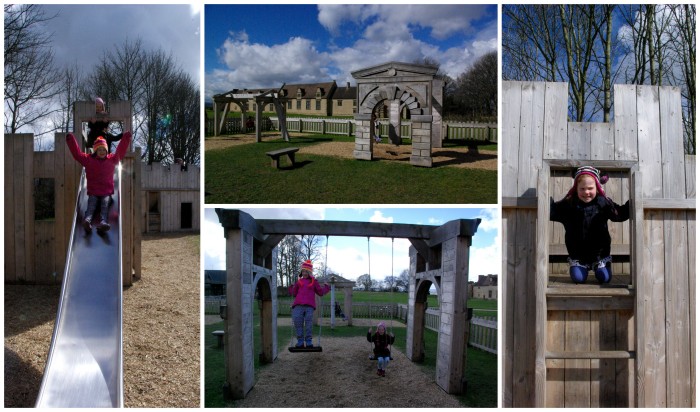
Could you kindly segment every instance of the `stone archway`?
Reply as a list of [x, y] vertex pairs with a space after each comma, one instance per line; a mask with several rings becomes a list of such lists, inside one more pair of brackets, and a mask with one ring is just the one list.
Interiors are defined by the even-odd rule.
[[352, 72], [352, 76], [356, 79], [358, 91], [354, 158], [362, 160], [372, 160], [373, 139], [371, 137], [372, 113], [379, 104], [386, 101], [389, 107], [390, 128], [389, 135], [391, 142], [400, 139], [401, 111], [405, 106], [410, 115], [410, 131], [412, 150], [410, 161], [413, 166], [432, 167], [432, 158], [431, 149], [442, 145], [441, 131], [442, 127], [442, 103], [444, 82], [436, 77], [437, 69], [429, 66], [396, 62], [390, 62], [384, 64]]

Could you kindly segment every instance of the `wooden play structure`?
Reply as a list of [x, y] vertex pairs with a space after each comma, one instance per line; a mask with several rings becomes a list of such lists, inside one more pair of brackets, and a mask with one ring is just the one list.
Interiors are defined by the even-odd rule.
[[[680, 91], [674, 87], [619, 85], [614, 86], [614, 123], [567, 123], [568, 83], [503, 82], [503, 153], [502, 162], [503, 202], [503, 343], [503, 407], [696, 407], [695, 278], [695, 157], [683, 153]], [[598, 285], [590, 275], [587, 285], [573, 285], [569, 279], [562, 224], [549, 221], [550, 199], [560, 200], [572, 184], [571, 169], [581, 165], [590, 165], [609, 172], [611, 179], [605, 186], [607, 195], [620, 204], [630, 200], [630, 221], [609, 224], [612, 239], [613, 279], [609, 285]]]
[[357, 84], [357, 112], [355, 116], [356, 125], [354, 158], [362, 160], [373, 160], [372, 151], [373, 147], [372, 130], [375, 126], [372, 115], [377, 113], [379, 106], [389, 105], [389, 140], [395, 144], [401, 144], [401, 111], [407, 109], [411, 126], [412, 153], [409, 161], [413, 166], [432, 167], [432, 148], [442, 148], [442, 115], [441, 111], [442, 105], [444, 81], [436, 78], [437, 68], [423, 65], [395, 62], [389, 62], [380, 65], [362, 69], [351, 73]]
[[[54, 151], [34, 151], [34, 134], [5, 135], [5, 268], [5, 282], [31, 284], [60, 284], [62, 279], [80, 177], [82, 167], [73, 159], [66, 145], [64, 133], [56, 133]], [[122, 162], [121, 197], [122, 216], [123, 284], [128, 285], [141, 276], [141, 232], [137, 216], [140, 209], [138, 179], [141, 164], [139, 152], [130, 150]], [[80, 144], [84, 147], [84, 123], [97, 119], [122, 122], [124, 132], [131, 129], [131, 106], [126, 100], [111, 103], [106, 114], [96, 114], [94, 102], [75, 102], [74, 107], [74, 129]], [[48, 203], [50, 212], [42, 216], [37, 216], [37, 204], [40, 200]], [[39, 188], [44, 188], [39, 196]]]
[[199, 231], [200, 227], [200, 166], [190, 164], [185, 167], [175, 163], [167, 165], [156, 163], [149, 165], [142, 162], [141, 169], [141, 201], [146, 207], [142, 214], [142, 225], [144, 233]]
[[[409, 290], [406, 356], [413, 361], [420, 361], [424, 358], [423, 337], [429, 289], [433, 286], [437, 289], [440, 314], [440, 326], [435, 381], [447, 393], [462, 393], [464, 389], [464, 375], [468, 327], [467, 318], [467, 292], [469, 253], [472, 238], [476, 232], [480, 219], [455, 220], [439, 226], [374, 223], [295, 220], [256, 220], [246, 213], [238, 210], [216, 209], [226, 238], [227, 306], [221, 307], [221, 314], [225, 321], [225, 355], [226, 381], [223, 394], [228, 398], [243, 399], [254, 385], [253, 305], [260, 307], [261, 361], [272, 362], [277, 358], [277, 300], [276, 249], [278, 244], [287, 234], [408, 238], [412, 245], [410, 249], [410, 285]], [[352, 304], [345, 295], [346, 310]]]
[[257, 94], [250, 93], [245, 90], [234, 89], [230, 91], [213, 96], [214, 128], [214, 135], [219, 136], [223, 128], [232, 104], [239, 106], [241, 114], [241, 122], [245, 122], [244, 115], [248, 110], [248, 101], [252, 98], [255, 102], [255, 114], [256, 142], [262, 142], [261, 131], [262, 117], [264, 106], [271, 103], [273, 104], [279, 120], [279, 128], [282, 138], [289, 143], [289, 135], [286, 125], [286, 98], [284, 95], [284, 84], [276, 91], [273, 89]]

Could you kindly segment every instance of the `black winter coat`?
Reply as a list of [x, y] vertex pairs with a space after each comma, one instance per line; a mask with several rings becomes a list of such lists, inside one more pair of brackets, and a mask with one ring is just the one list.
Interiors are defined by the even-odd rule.
[[394, 342], [394, 337], [389, 335], [386, 331], [383, 335], [376, 333], [367, 332], [367, 341], [374, 343], [374, 347], [373, 352], [375, 356], [384, 357], [391, 357], [390, 352], [389, 345], [392, 345]]
[[592, 264], [610, 256], [611, 240], [607, 224], [608, 220], [616, 222], [622, 222], [629, 219], [629, 200], [621, 207], [608, 198], [598, 195], [594, 200], [587, 204], [581, 201], [574, 195], [569, 199], [565, 198], [560, 201], [551, 203], [550, 210], [550, 220], [560, 222], [565, 226], [565, 243], [570, 258], [578, 261], [583, 264]]

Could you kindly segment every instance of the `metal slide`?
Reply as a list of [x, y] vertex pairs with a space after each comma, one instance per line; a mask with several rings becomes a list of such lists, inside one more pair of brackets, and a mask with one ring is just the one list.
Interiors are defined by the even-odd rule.
[[115, 171], [115, 192], [109, 214], [110, 231], [102, 234], [93, 229], [92, 233], [87, 233], [81, 224], [87, 203], [85, 172], [82, 173], [68, 250], [62, 288], [52, 340], [36, 407], [123, 407], [122, 328], [122, 263], [120, 191], [120, 166]]

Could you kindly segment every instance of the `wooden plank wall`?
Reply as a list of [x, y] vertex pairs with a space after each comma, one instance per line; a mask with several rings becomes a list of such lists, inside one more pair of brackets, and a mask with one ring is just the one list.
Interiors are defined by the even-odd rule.
[[[61, 284], [63, 276], [76, 204], [77, 192], [82, 168], [72, 157], [65, 143], [65, 134], [59, 133], [55, 135], [55, 147], [53, 151], [34, 152], [32, 134], [5, 135], [5, 233], [5, 283], [47, 284]], [[133, 153], [128, 155], [132, 160], [126, 159], [123, 180], [125, 192], [121, 201], [124, 206], [123, 241], [124, 285], [131, 284], [131, 276], [140, 277], [140, 228], [135, 229], [138, 221], [129, 217], [134, 215], [140, 206], [133, 203], [135, 190], [140, 188], [138, 173], [133, 171]], [[54, 179], [54, 192], [55, 218], [35, 222], [34, 182], [36, 178]]]
[[[200, 168], [195, 165], [188, 165], [188, 170], [183, 172], [178, 165], [168, 165], [154, 164], [150, 165], [142, 164], [142, 175], [141, 200], [144, 205], [148, 205], [148, 192], [159, 192], [160, 232], [167, 232], [182, 231], [181, 226], [181, 204], [187, 202], [192, 204], [192, 228], [183, 230], [192, 231], [198, 231], [200, 227]], [[147, 206], [142, 213], [142, 227], [145, 232], [148, 228], [147, 221], [148, 217]]]
[[[80, 173], [80, 167], [72, 158], [66, 147], [64, 134], [56, 134], [55, 151], [34, 152], [33, 134], [4, 135], [5, 145], [5, 228], [4, 232], [5, 282], [12, 283], [47, 284], [59, 284], [62, 279], [65, 263], [67, 246], [70, 234]], [[54, 188], [55, 218], [35, 222], [34, 209], [34, 178], [54, 179]]]
[[[502, 148], [503, 238], [503, 320], [503, 407], [534, 407], [535, 323], [534, 235], [536, 226], [535, 192], [537, 173], [544, 159], [578, 159], [638, 161], [643, 183], [643, 199], [695, 199], [695, 157], [684, 155], [681, 141], [680, 98], [678, 88], [625, 85], [615, 85], [615, 123], [566, 123], [567, 84], [563, 83], [503, 82]], [[644, 214], [645, 254], [638, 281], [637, 317], [632, 311], [549, 311], [547, 342], [551, 350], [597, 350], [616, 349], [637, 351], [636, 372], [631, 360], [548, 360], [547, 402], [549, 406], [695, 406], [695, 209], [646, 209]], [[626, 174], [613, 174], [605, 190], [617, 203], [624, 203], [630, 195], [630, 181]], [[551, 197], [560, 198], [571, 186], [571, 176], [554, 174], [550, 179]], [[610, 224], [613, 243], [630, 244], [628, 224]], [[552, 243], [564, 243], [562, 226], [549, 224]], [[612, 270], [617, 273], [629, 271], [629, 264], [616, 263]]]

